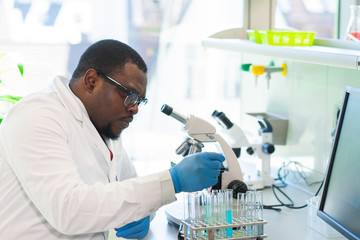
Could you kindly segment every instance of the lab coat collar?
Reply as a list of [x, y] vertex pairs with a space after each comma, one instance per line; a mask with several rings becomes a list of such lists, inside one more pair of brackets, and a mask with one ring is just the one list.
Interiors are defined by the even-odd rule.
[[84, 105], [80, 99], [72, 92], [69, 86], [69, 80], [61, 76], [57, 76], [54, 80], [53, 85], [56, 92], [60, 100], [64, 106], [75, 119], [84, 127], [84, 123], [90, 131], [96, 145], [100, 150], [103, 154], [105, 158], [108, 165], [110, 161], [110, 154], [109, 149], [112, 148], [111, 141], [109, 140], [104, 141], [100, 135], [91, 121]]
[[69, 80], [62, 76], [57, 76], [54, 80], [53, 85], [54, 83], [55, 89], [55, 90], [61, 101], [68, 110], [73, 117], [78, 121], [82, 122], [83, 124], [84, 118], [83, 114], [85, 117], [89, 118], [88, 114], [84, 105], [81, 101], [71, 90], [69, 86]]

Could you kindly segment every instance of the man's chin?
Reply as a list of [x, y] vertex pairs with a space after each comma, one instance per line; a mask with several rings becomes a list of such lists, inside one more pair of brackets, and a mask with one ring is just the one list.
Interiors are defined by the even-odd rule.
[[120, 134], [116, 135], [113, 135], [108, 137], [109, 139], [114, 140], [118, 140], [120, 136]]
[[125, 129], [120, 129], [120, 130], [116, 132], [112, 131], [108, 128], [106, 130], [105, 128], [103, 132], [102, 130], [102, 135], [106, 137], [107, 138], [114, 140], [117, 140], [120, 136], [122, 132]]

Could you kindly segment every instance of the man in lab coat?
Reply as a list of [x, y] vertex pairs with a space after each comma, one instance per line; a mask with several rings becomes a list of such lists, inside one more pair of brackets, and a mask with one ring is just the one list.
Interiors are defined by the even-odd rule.
[[0, 126], [0, 240], [25, 239], [107, 239], [107, 230], [115, 228], [118, 236], [128, 238], [144, 238], [149, 228], [149, 215], [162, 206], [175, 200], [175, 192], [200, 190], [216, 184], [224, 156], [216, 153], [201, 153], [186, 157], [177, 165], [169, 170], [143, 177], [136, 177], [135, 169], [122, 146], [120, 136], [122, 131], [129, 126], [140, 105], [146, 103], [147, 67], [137, 52], [127, 45], [115, 40], [102, 40], [92, 45], [84, 52], [70, 81], [60, 76], [56, 77], [51, 85], [43, 91], [25, 97], [12, 108]]

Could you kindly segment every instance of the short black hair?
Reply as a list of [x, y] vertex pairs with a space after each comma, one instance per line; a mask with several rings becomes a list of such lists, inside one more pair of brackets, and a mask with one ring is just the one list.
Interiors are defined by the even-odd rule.
[[105, 39], [94, 43], [83, 53], [75, 70], [72, 76], [72, 81], [77, 79], [85, 74], [87, 70], [92, 68], [103, 72], [110, 75], [115, 72], [123, 69], [126, 63], [132, 63], [138, 66], [139, 69], [146, 73], [147, 73], [147, 67], [144, 61], [137, 51], [132, 48], [126, 44], [116, 40], [110, 39]]

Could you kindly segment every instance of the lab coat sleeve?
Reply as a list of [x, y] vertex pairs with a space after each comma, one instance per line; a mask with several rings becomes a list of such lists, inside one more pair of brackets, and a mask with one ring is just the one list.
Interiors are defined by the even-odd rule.
[[[127, 179], [136, 177], [137, 175], [136, 170], [133, 164], [129, 158], [127, 153], [125, 149], [123, 147], [122, 140], [120, 137], [120, 139], [116, 141], [115, 146], [116, 151], [118, 154], [119, 161], [117, 165], [118, 166], [118, 170], [117, 170], [119, 178], [119, 182]], [[171, 176], [168, 171], [165, 171], [161, 173], [160, 172], [159, 177], [162, 191], [161, 192], [161, 199], [168, 199], [172, 199], [172, 195], [168, 195], [168, 193], [172, 193], [175, 192], [175, 191]], [[164, 203], [165, 204], [171, 203], [167, 200], [165, 200]]]
[[[50, 225], [62, 234], [71, 235], [105, 231], [115, 227], [119, 227], [140, 219], [155, 211], [160, 207], [175, 200], [175, 193], [169, 171], [138, 178], [133, 178], [118, 182], [105, 183], [97, 182], [92, 185], [85, 184], [80, 177], [67, 144], [70, 133], [67, 132], [66, 121], [62, 121], [62, 116], [52, 108], [39, 109], [29, 108], [25, 106], [16, 111], [16, 118], [10, 112], [6, 121], [7, 127], [3, 128], [0, 141], [5, 141], [4, 148], [5, 154], [9, 164], [15, 173], [27, 196], [37, 209]], [[32, 111], [37, 111], [34, 115]]]
[[[114, 142], [113, 146], [116, 153], [115, 159], [118, 159], [117, 168], [118, 181], [122, 181], [131, 178], [137, 177], [137, 173], [133, 163], [132, 162], [128, 156], [127, 151], [126, 151], [123, 146], [122, 140], [121, 136], [118, 140], [114, 141]], [[168, 175], [166, 171], [160, 175], [161, 183], [162, 193], [166, 194], [167, 193], [172, 192], [172, 189], [166, 189], [169, 185], [167, 182], [170, 181], [170, 185], [171, 185], [172, 185], [172, 181], [171, 176]], [[151, 221], [155, 218], [156, 214], [154, 211], [150, 216], [150, 221]], [[172, 196], [166, 196], [162, 195], [161, 199], [166, 199]]]

